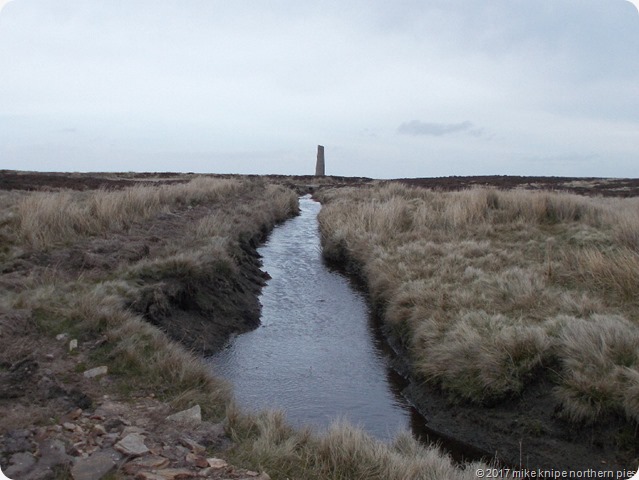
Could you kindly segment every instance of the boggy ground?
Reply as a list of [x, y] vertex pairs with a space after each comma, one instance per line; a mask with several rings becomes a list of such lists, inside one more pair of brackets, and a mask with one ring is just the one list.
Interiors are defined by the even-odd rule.
[[[621, 415], [614, 414], [606, 417], [605, 421], [594, 424], [573, 424], [558, 417], [559, 406], [553, 394], [556, 385], [543, 374], [519, 395], [479, 404], [459, 399], [435, 385], [427, 383], [411, 365], [409, 349], [392, 329], [382, 323], [383, 311], [378, 308], [376, 314], [379, 331], [393, 352], [390, 366], [398, 376], [397, 382], [402, 394], [419, 411], [420, 417], [413, 419], [413, 433], [423, 441], [437, 443], [458, 462], [479, 461], [515, 470], [550, 469], [581, 471], [592, 470], [634, 470], [639, 462], [639, 447], [635, 425]], [[352, 281], [366, 294], [366, 286], [359, 275], [360, 267], [344, 261], [337, 262], [327, 259], [331, 266], [351, 277]]]
[[[240, 243], [235, 252], [235, 258], [239, 271], [238, 275], [220, 275], [190, 279], [178, 272], [142, 271], [138, 273], [141, 284], [135, 295], [131, 297], [128, 308], [165, 332], [173, 339], [182, 343], [188, 348], [206, 354], [217, 350], [231, 334], [254, 329], [259, 323], [260, 307], [257, 296], [265, 281], [265, 273], [260, 270], [260, 263], [256, 248], [263, 233], [261, 232], [254, 237]], [[59, 281], [82, 277], [87, 280], [101, 279], [129, 264], [136, 264], [147, 259], [159, 258], [170, 243], [180, 242], [187, 227], [205, 218], [211, 212], [206, 206], [198, 206], [179, 213], [162, 213], [149, 222], [141, 222], [133, 226], [126, 232], [114, 232], [105, 237], [95, 237], [76, 242], [70, 246], [44, 251], [27, 251], [2, 265], [3, 281], [8, 283], [25, 276], [45, 276], [54, 270]]]
[[[256, 269], [255, 245], [276, 224], [297, 212], [297, 195], [340, 180], [278, 177], [265, 181], [260, 177], [114, 174], [86, 174], [87, 178], [124, 180], [130, 184], [100, 184], [100, 190], [86, 188], [81, 174], [50, 174], [56, 185], [47, 188], [47, 174], [4, 172], [13, 179], [11, 190], [0, 190], [0, 284], [0, 409], [0, 465], [13, 477], [23, 479], [142, 479], [153, 480], [201, 478], [238, 479], [379, 479], [474, 478], [473, 465], [462, 471], [437, 449], [419, 444], [409, 435], [400, 436], [392, 445], [380, 443], [354, 427], [338, 423], [322, 435], [291, 428], [279, 412], [263, 412], [251, 416], [235, 409], [229, 385], [215, 377], [200, 356], [222, 344], [228, 334], [254, 327], [256, 320], [256, 294], [265, 276]], [[200, 407], [202, 422], [174, 425], [167, 414]], [[22, 189], [16, 189], [16, 178], [25, 179]], [[367, 183], [364, 178], [349, 183]]]
[[[220, 423], [232, 398], [227, 384], [213, 379], [207, 369], [189, 351], [202, 355], [217, 350], [230, 335], [246, 331], [259, 324], [260, 305], [257, 296], [265, 280], [255, 248], [273, 226], [297, 212], [297, 197], [294, 192], [258, 181], [217, 179], [186, 184], [190, 179], [153, 180], [154, 187], [118, 192], [132, 183], [127, 180], [95, 181], [94, 176], [4, 173], [2, 185], [10, 184], [12, 191], [0, 191], [4, 210], [0, 223], [0, 382], [0, 458], [2, 469], [16, 479], [68, 478], [95, 480], [108, 473], [116, 478], [170, 479], [174, 478], [265, 479], [269, 476], [208, 459], [229, 448], [228, 425]], [[166, 419], [169, 414], [195, 404], [200, 405], [205, 421], [181, 425]], [[119, 443], [134, 432], [146, 450], [142, 453], [129, 453]], [[94, 377], [85, 372], [104, 366], [106, 371]], [[130, 210], [126, 217], [116, 221], [117, 213]], [[39, 190], [41, 194], [22, 194], [23, 190]]]
[[[218, 175], [215, 179], [229, 181], [222, 197], [233, 200], [226, 208], [216, 199], [189, 198], [184, 192], [166, 209], [102, 230], [94, 225], [74, 225], [71, 241], [63, 231], [52, 245], [40, 245], [47, 240], [23, 231], [16, 239], [14, 210], [0, 218], [0, 282], [4, 291], [0, 319], [0, 405], [6, 413], [0, 421], [2, 468], [36, 464], [29, 474], [34, 478], [65, 478], [80, 459], [105, 450], [110, 457], [115, 444], [131, 433], [140, 433], [149, 452], [140, 457], [150, 462], [141, 466], [131, 465], [127, 457], [117, 459], [115, 478], [182, 478], [190, 474], [218, 478], [255, 478], [259, 473], [227, 466], [217, 470], [203, 464], [207, 457], [221, 455], [260, 471], [263, 465], [276, 478], [406, 478], [406, 471], [415, 471], [414, 478], [455, 478], [473, 478], [471, 470], [456, 470], [437, 452], [420, 449], [403, 438], [391, 452], [348, 430], [337, 428], [326, 440], [290, 430], [277, 416], [223, 422], [230, 396], [224, 385], [212, 384], [207, 372], [181, 367], [193, 358], [134, 321], [136, 315], [195, 352], [214, 352], [230, 334], [256, 327], [260, 313], [256, 297], [264, 280], [254, 248], [273, 223], [291, 214], [286, 208], [269, 218], [243, 224], [239, 218], [266, 207], [252, 202], [264, 186], [262, 178], [252, 177], [258, 190], [236, 188], [241, 176]], [[427, 391], [414, 381], [406, 394], [420, 406], [433, 428], [493, 450], [491, 429], [512, 443], [517, 421], [554, 455], [575, 441], [600, 432], [590, 429], [580, 430], [556, 443], [547, 441], [547, 425], [530, 422], [526, 409], [511, 415], [506, 408], [487, 409], [452, 402], [444, 395]], [[77, 191], [86, 196], [98, 188], [114, 191], [134, 185], [186, 185], [194, 176], [186, 174], [48, 174], [4, 171], [0, 173], [1, 193], [26, 198], [26, 191]], [[329, 186], [360, 186], [378, 182], [367, 179], [268, 176], [269, 181], [286, 185], [301, 193]], [[196, 403], [202, 404], [205, 422], [200, 426], [175, 427], [166, 416]], [[436, 190], [460, 189], [472, 184], [489, 182], [488, 177], [421, 179]], [[596, 180], [603, 195], [625, 196], [632, 184]], [[550, 179], [553, 188], [583, 188], [582, 179]], [[86, 379], [83, 371], [108, 363], [108, 374]], [[231, 231], [240, 233], [230, 250], [226, 244]], [[239, 451], [229, 450], [231, 439], [244, 445]], [[151, 353], [159, 349], [170, 352], [161, 360]], [[69, 351], [69, 341], [78, 338], [78, 348]], [[197, 242], [203, 238], [215, 239], [205, 246]], [[543, 402], [531, 402], [547, 414]], [[235, 226], [219, 229], [230, 218]], [[78, 328], [79, 319], [88, 319], [88, 324]], [[635, 442], [629, 432], [624, 444]], [[400, 462], [397, 452], [410, 458]], [[543, 185], [543, 179], [534, 179], [535, 186]], [[525, 391], [534, 397], [535, 387]], [[496, 177], [500, 186], [506, 177]], [[524, 464], [528, 457], [522, 448]]]
[[594, 424], [573, 424], [558, 417], [559, 408], [554, 393], [556, 385], [543, 375], [520, 394], [491, 403], [478, 404], [457, 399], [436, 386], [428, 384], [407, 365], [405, 358], [409, 354], [396, 343], [397, 358], [394, 367], [407, 381], [402, 392], [423, 416], [426, 428], [420, 434], [427, 441], [435, 441], [452, 450], [456, 458], [464, 460], [482, 460], [489, 463], [496, 460], [499, 465], [515, 469], [551, 469], [581, 471], [592, 470], [634, 470], [639, 462], [639, 447], [637, 443], [636, 426], [621, 415], [613, 414]]
[[[636, 382], [639, 359], [639, 332], [636, 325], [637, 245], [636, 199], [604, 199], [598, 197], [625, 197], [637, 180], [571, 179], [533, 179], [500, 177], [463, 178], [403, 180], [366, 189], [326, 190], [317, 195], [326, 204], [319, 217], [325, 257], [361, 278], [382, 321], [382, 328], [397, 353], [394, 367], [408, 379], [404, 392], [424, 416], [432, 432], [449, 438], [471, 459], [482, 451], [512, 467], [608, 470], [634, 469], [639, 460], [637, 436]], [[545, 180], [552, 190], [571, 191], [589, 185], [599, 185], [588, 192], [596, 199], [538, 191]], [[397, 183], [432, 187], [436, 190], [407, 189]], [[467, 185], [483, 188], [462, 191]]]

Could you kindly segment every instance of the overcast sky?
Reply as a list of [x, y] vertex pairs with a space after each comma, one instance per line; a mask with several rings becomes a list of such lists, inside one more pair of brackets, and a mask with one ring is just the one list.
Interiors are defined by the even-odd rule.
[[327, 174], [384, 178], [490, 174], [639, 177], [639, 11], [627, 0], [359, 0], [339, 1], [95, 0], [3, 0], [0, 15], [0, 168], [47, 171], [182, 171], [228, 173], [313, 174], [317, 144], [325, 145]]

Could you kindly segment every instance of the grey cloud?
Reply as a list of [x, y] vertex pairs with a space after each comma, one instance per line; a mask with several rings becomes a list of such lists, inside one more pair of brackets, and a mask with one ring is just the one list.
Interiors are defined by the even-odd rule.
[[[535, 64], [534, 68], [552, 76], [564, 75], [568, 80], [637, 75], [639, 68], [635, 53], [639, 47], [639, 22], [634, 6], [626, 0], [539, 0], [532, 2], [525, 0], [468, 2], [464, 0], [435, 0], [416, 2], [405, 0], [411, 7], [399, 12], [381, 11], [380, 16], [394, 21], [397, 32], [410, 32], [411, 38], [433, 40], [464, 57], [467, 52], [481, 52], [492, 58], [499, 58], [503, 61], [513, 58], [526, 58], [529, 64]], [[393, 4], [393, 10], [400, 10]]]
[[450, 124], [440, 123], [423, 122], [418, 120], [413, 120], [399, 125], [398, 133], [415, 136], [423, 135], [432, 136], [441, 136], [458, 132], [466, 132], [472, 135], [477, 136], [481, 135], [481, 130], [473, 128], [474, 126], [472, 122], [468, 121]]
[[[383, 177], [490, 173], [637, 176], [639, 56], [639, 14], [627, 0], [482, 0], [400, 0], [394, 3], [371, 0], [308, 2], [221, 2], [208, 0], [112, 2], [61, 0], [12, 1], [0, 14], [0, 157], [5, 168], [31, 168], [77, 170], [91, 168], [215, 170], [233, 172], [305, 173], [307, 166], [295, 162], [312, 152], [319, 140], [330, 147], [329, 165], [347, 165], [350, 170], [332, 173]], [[601, 157], [580, 163], [543, 157], [549, 152], [574, 152], [575, 157], [595, 152]], [[431, 140], [428, 147], [439, 162], [424, 170], [424, 142], [407, 140]], [[515, 152], [522, 163], [511, 162]]]

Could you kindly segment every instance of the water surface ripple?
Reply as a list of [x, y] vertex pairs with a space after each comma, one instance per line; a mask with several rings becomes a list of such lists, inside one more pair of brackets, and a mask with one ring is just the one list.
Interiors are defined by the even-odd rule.
[[379, 339], [375, 335], [367, 302], [346, 277], [327, 268], [322, 262], [317, 218], [321, 205], [307, 196], [300, 199], [301, 214], [274, 229], [268, 241], [259, 251], [263, 258], [263, 267], [271, 277], [260, 298], [263, 307], [260, 328], [232, 338], [224, 349], [210, 359], [214, 372], [233, 383], [235, 397], [240, 406], [249, 410], [272, 408], [282, 409], [293, 424], [324, 428], [336, 418], [345, 418], [383, 440], [391, 439], [398, 431], [410, 429], [411, 409], [403, 398], [393, 390], [390, 371]]

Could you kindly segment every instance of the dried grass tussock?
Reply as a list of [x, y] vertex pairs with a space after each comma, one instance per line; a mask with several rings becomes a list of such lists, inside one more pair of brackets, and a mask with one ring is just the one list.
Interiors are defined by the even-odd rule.
[[124, 230], [137, 221], [145, 219], [179, 205], [194, 205], [206, 202], [216, 202], [239, 193], [244, 188], [239, 180], [212, 179], [201, 177], [185, 184], [154, 186], [134, 186], [118, 191], [98, 190], [83, 194], [67, 192], [38, 192], [23, 198], [17, 206], [18, 231], [22, 239], [34, 248], [47, 248], [57, 243], [72, 242], [79, 237], [105, 234], [109, 232]]
[[295, 430], [286, 424], [284, 417], [280, 412], [266, 412], [250, 415], [241, 414], [231, 407], [228, 415], [231, 434], [240, 447], [232, 451], [232, 461], [268, 471], [273, 478], [292, 478], [310, 480], [369, 480], [373, 479], [388, 480], [433, 480], [456, 479], [460, 480], [476, 478], [475, 470], [487, 466], [478, 463], [468, 464], [463, 467], [455, 466], [450, 458], [435, 446], [426, 446], [407, 434], [401, 434], [390, 445], [380, 442], [361, 430], [338, 420], [323, 434], [316, 434], [307, 429]]
[[639, 389], [639, 305], [636, 294], [639, 289], [639, 199], [608, 199], [568, 194], [519, 190], [503, 191], [481, 188], [457, 192], [442, 193], [393, 184], [368, 188], [331, 190], [320, 193], [325, 206], [319, 217], [325, 257], [348, 264], [366, 281], [375, 305], [383, 312], [384, 320], [409, 349], [415, 372], [454, 395], [481, 404], [521, 393], [536, 376], [547, 373], [556, 384], [556, 395], [563, 416], [572, 421], [593, 422], [612, 412], [637, 420], [639, 415], [636, 393]]

